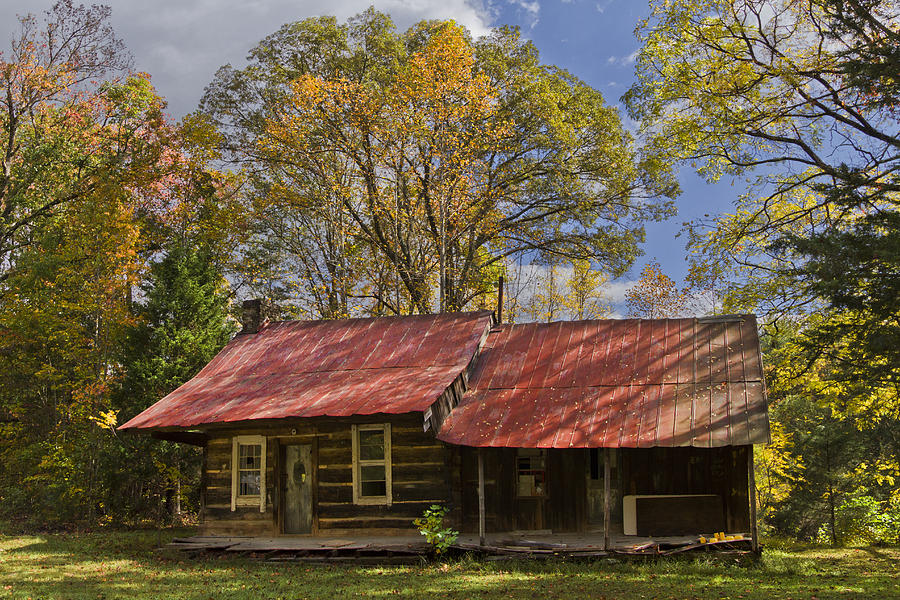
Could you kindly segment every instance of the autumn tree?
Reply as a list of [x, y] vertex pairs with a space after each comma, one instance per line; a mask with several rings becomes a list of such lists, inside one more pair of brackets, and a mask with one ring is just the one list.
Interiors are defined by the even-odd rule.
[[587, 260], [566, 261], [552, 255], [541, 260], [533, 261], [528, 267], [529, 275], [526, 279], [520, 274], [511, 280], [515, 287], [506, 304], [511, 306], [509, 321], [521, 320], [520, 315], [533, 321], [580, 320], [606, 318], [613, 312], [603, 288], [608, 279]]
[[[231, 220], [220, 183], [230, 178], [205, 169], [209, 155], [201, 128], [173, 125], [165, 119], [163, 102], [145, 75], [130, 72], [130, 57], [108, 24], [110, 9], [59, 2], [40, 20], [30, 16], [22, 18], [20, 32], [0, 61], [3, 171], [0, 175], [0, 460], [0, 502], [5, 517], [49, 523], [109, 519], [118, 491], [107, 476], [121, 467], [105, 462], [119, 442], [112, 433], [119, 407], [113, 393], [121, 381], [122, 342], [141, 318], [131, 310], [132, 292], [144, 277], [146, 264], [176, 232], [192, 232], [199, 239], [225, 239]], [[138, 453], [131, 455], [136, 471], [153, 456]]]
[[535, 268], [527, 298], [523, 305], [523, 312], [530, 321], [547, 322], [563, 320], [565, 308], [565, 276], [562, 260], [553, 254], [541, 260], [534, 261], [531, 266]]
[[152, 130], [160, 123], [161, 113], [145, 78], [130, 73], [131, 59], [109, 25], [109, 8], [74, 6], [70, 0], [62, 0], [45, 13], [43, 22], [31, 15], [21, 18], [19, 35], [13, 39], [9, 51], [0, 53], [0, 152], [0, 280], [7, 278], [16, 266], [20, 253], [38, 238], [41, 224], [54, 219], [67, 204], [102, 194], [111, 184], [127, 185], [127, 179], [157, 163], [160, 147]]
[[[757, 309], [772, 317], [804, 318], [827, 311], [832, 317], [811, 322], [798, 333], [805, 339], [809, 362], [824, 353], [844, 367], [828, 371], [836, 381], [869, 381], [872, 397], [896, 399], [896, 376], [900, 362], [900, 317], [895, 299], [900, 293], [900, 264], [897, 257], [900, 144], [896, 114], [900, 6], [893, 0], [758, 0], [694, 2], [678, 1], [654, 2], [652, 17], [640, 28], [644, 46], [638, 61], [638, 83], [627, 93], [628, 106], [658, 149], [693, 164], [711, 181], [724, 177], [746, 178], [749, 191], [738, 200], [735, 210], [710, 222], [694, 222], [687, 233], [698, 260], [719, 270], [716, 276], [725, 282], [725, 313]], [[841, 340], [855, 339], [856, 353], [841, 352]]]
[[625, 294], [625, 299], [628, 310], [628, 316], [654, 319], [661, 318], [669, 318], [681, 316], [685, 309], [685, 294], [678, 289], [676, 282], [669, 277], [663, 272], [659, 263], [655, 260], [647, 263], [642, 270], [640, 278]]
[[611, 304], [603, 289], [609, 278], [593, 267], [589, 260], [574, 260], [572, 264], [572, 270], [567, 282], [567, 291], [564, 301], [569, 317], [575, 320], [607, 318], [612, 314]]
[[[341, 216], [341, 235], [329, 239], [353, 239], [359, 260], [352, 272], [365, 273], [371, 264], [388, 265], [403, 300], [392, 305], [397, 311], [459, 310], [494, 288], [485, 273], [506, 259], [537, 250], [593, 261], [612, 274], [621, 273], [630, 263], [642, 238], [642, 221], [667, 215], [671, 207], [660, 199], [677, 191], [663, 162], [641, 154], [601, 95], [568, 73], [540, 64], [534, 47], [506, 28], [476, 42], [453, 23], [423, 23], [400, 35], [386, 16], [370, 10], [341, 25], [329, 17], [288, 24], [250, 53], [251, 65], [244, 69], [223, 68], [208, 89], [202, 107], [223, 131], [227, 156], [253, 174], [257, 192], [273, 199], [282, 215], [307, 214], [321, 224], [317, 211]], [[332, 243], [326, 252], [306, 252], [310, 264], [348, 253]], [[362, 295], [343, 286], [346, 296]], [[384, 292], [368, 285], [372, 296]]]
[[[841, 365], [832, 360], [817, 360], [811, 364], [803, 348], [801, 328], [808, 326], [805, 322], [784, 320], [777, 331], [773, 329], [762, 338], [774, 444], [755, 453], [762, 514], [765, 524], [781, 534], [839, 544], [882, 542], [894, 543], [900, 534], [896, 526], [900, 511], [900, 422], [886, 404], [873, 399], [862, 384], [836, 386], [832, 372]], [[831, 315], [824, 314], [814, 318], [831, 319]]]
[[126, 203], [116, 198], [115, 190], [103, 190], [103, 198], [93, 195], [72, 201], [50, 226], [44, 226], [28, 248], [17, 256], [16, 269], [5, 281], [0, 311], [0, 431], [0, 479], [4, 510], [48, 523], [95, 518], [107, 490], [103, 490], [100, 458], [110, 436], [103, 424], [113, 411], [109, 393], [117, 375], [114, 365], [119, 341], [132, 318], [125, 301], [126, 287], [136, 282], [139, 230]]
[[[164, 255], [152, 264], [148, 275], [141, 285], [141, 301], [134, 305], [135, 321], [126, 329], [118, 360], [122, 374], [113, 387], [112, 402], [119, 423], [126, 421], [151, 405], [191, 378], [219, 352], [235, 330], [235, 323], [229, 317], [229, 288], [213, 252], [201, 242], [173, 237]], [[110, 444], [103, 456], [103, 474], [108, 488], [120, 490], [115, 501], [110, 501], [108, 510], [123, 517], [155, 514], [160, 502], [168, 501], [170, 512], [177, 513], [183, 482], [185, 495], [193, 498], [196, 507], [196, 487], [200, 456], [196, 447], [149, 439], [145, 436], [129, 436], [118, 444]], [[132, 465], [126, 472], [115, 467], [122, 464]]]

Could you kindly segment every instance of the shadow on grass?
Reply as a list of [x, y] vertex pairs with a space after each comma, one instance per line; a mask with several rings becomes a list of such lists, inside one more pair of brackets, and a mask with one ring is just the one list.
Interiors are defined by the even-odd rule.
[[[156, 550], [156, 531], [10, 537], [0, 537], [0, 597], [23, 598], [164, 598], [168, 599], [307, 598], [566, 598], [822, 598], [893, 597], [896, 593], [894, 562], [900, 559], [900, 551], [879, 550], [880, 556], [860, 560], [865, 554], [830, 551], [777, 552], [748, 568], [723, 560], [660, 560], [646, 564], [606, 560], [591, 562], [547, 561], [481, 562], [466, 558], [450, 563], [411, 567], [313, 566], [303, 563], [270, 563], [215, 554], [195, 559], [170, 550]], [[183, 532], [166, 532], [164, 542]], [[818, 569], [823, 563], [841, 568]]]

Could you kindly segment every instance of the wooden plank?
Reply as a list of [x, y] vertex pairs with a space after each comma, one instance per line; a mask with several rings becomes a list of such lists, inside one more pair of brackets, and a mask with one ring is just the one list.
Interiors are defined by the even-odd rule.
[[319, 519], [352, 518], [385, 518], [406, 519], [410, 528], [412, 519], [420, 517], [425, 510], [435, 503], [442, 503], [442, 498], [421, 502], [394, 501], [391, 505], [356, 505], [352, 503], [319, 503]]
[[339, 528], [340, 529], [401, 529], [411, 531], [415, 531], [411, 519], [405, 518], [384, 517], [336, 518], [319, 518], [319, 526], [322, 531]]
[[478, 505], [479, 525], [478, 529], [479, 533], [479, 542], [481, 546], [485, 546], [485, 496], [484, 473], [484, 462], [483, 451], [480, 447], [477, 451], [478, 469]]
[[585, 449], [564, 448], [547, 450], [547, 523], [554, 533], [584, 531], [586, 524], [586, 507], [587, 503]]
[[753, 446], [749, 446], [747, 454], [747, 462], [748, 482], [750, 507], [751, 547], [753, 552], [758, 553], [759, 549], [757, 511], [757, 497], [755, 481], [755, 474]]
[[319, 482], [322, 483], [345, 483], [350, 484], [352, 481], [352, 469], [349, 465], [347, 466], [333, 467], [320, 465], [318, 470]]
[[604, 526], [603, 547], [604, 551], [608, 551], [610, 547], [610, 529], [611, 525], [610, 514], [610, 487], [611, 470], [610, 465], [611, 457], [609, 448], [603, 448], [604, 469], [604, 473], [603, 477], [604, 481], [603, 495], [604, 493], [603, 518]]

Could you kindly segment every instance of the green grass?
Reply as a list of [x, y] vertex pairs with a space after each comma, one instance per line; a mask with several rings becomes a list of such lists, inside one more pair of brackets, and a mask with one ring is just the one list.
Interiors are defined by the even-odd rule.
[[[753, 599], [900, 598], [900, 549], [870, 548], [833, 549], [785, 544], [767, 549], [759, 564], [738, 564], [734, 559], [664, 560], [653, 562], [625, 562], [605, 560], [594, 562], [479, 562], [469, 559], [449, 563], [413, 567], [313, 566], [300, 563], [271, 563], [227, 557], [189, 559], [174, 551], [156, 550], [157, 532], [108, 532], [10, 536], [0, 535], [0, 598], [67, 599], [206, 599], [285, 598], [446, 598], [451, 599], [550, 598], [738, 598]], [[163, 532], [163, 541], [184, 532]]]

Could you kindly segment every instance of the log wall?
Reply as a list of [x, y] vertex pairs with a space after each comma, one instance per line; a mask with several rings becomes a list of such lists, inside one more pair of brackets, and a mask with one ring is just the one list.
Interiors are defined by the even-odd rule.
[[[279, 446], [285, 444], [310, 444], [315, 465], [313, 483], [313, 535], [367, 535], [415, 532], [412, 521], [431, 505], [437, 503], [450, 505], [452, 501], [451, 487], [453, 451], [434, 438], [433, 432], [423, 432], [421, 412], [402, 415], [376, 415], [364, 417], [299, 420], [295, 422], [279, 421], [267, 426], [237, 427], [207, 431], [210, 439], [206, 447], [201, 533], [207, 535], [233, 535], [264, 536], [279, 535], [281, 531], [281, 511], [278, 505], [280, 484]], [[353, 503], [351, 424], [391, 423], [392, 504], [388, 505], [357, 505]], [[261, 513], [258, 506], [231, 508], [231, 464], [232, 438], [239, 435], [263, 435], [267, 437], [266, 511]]]

